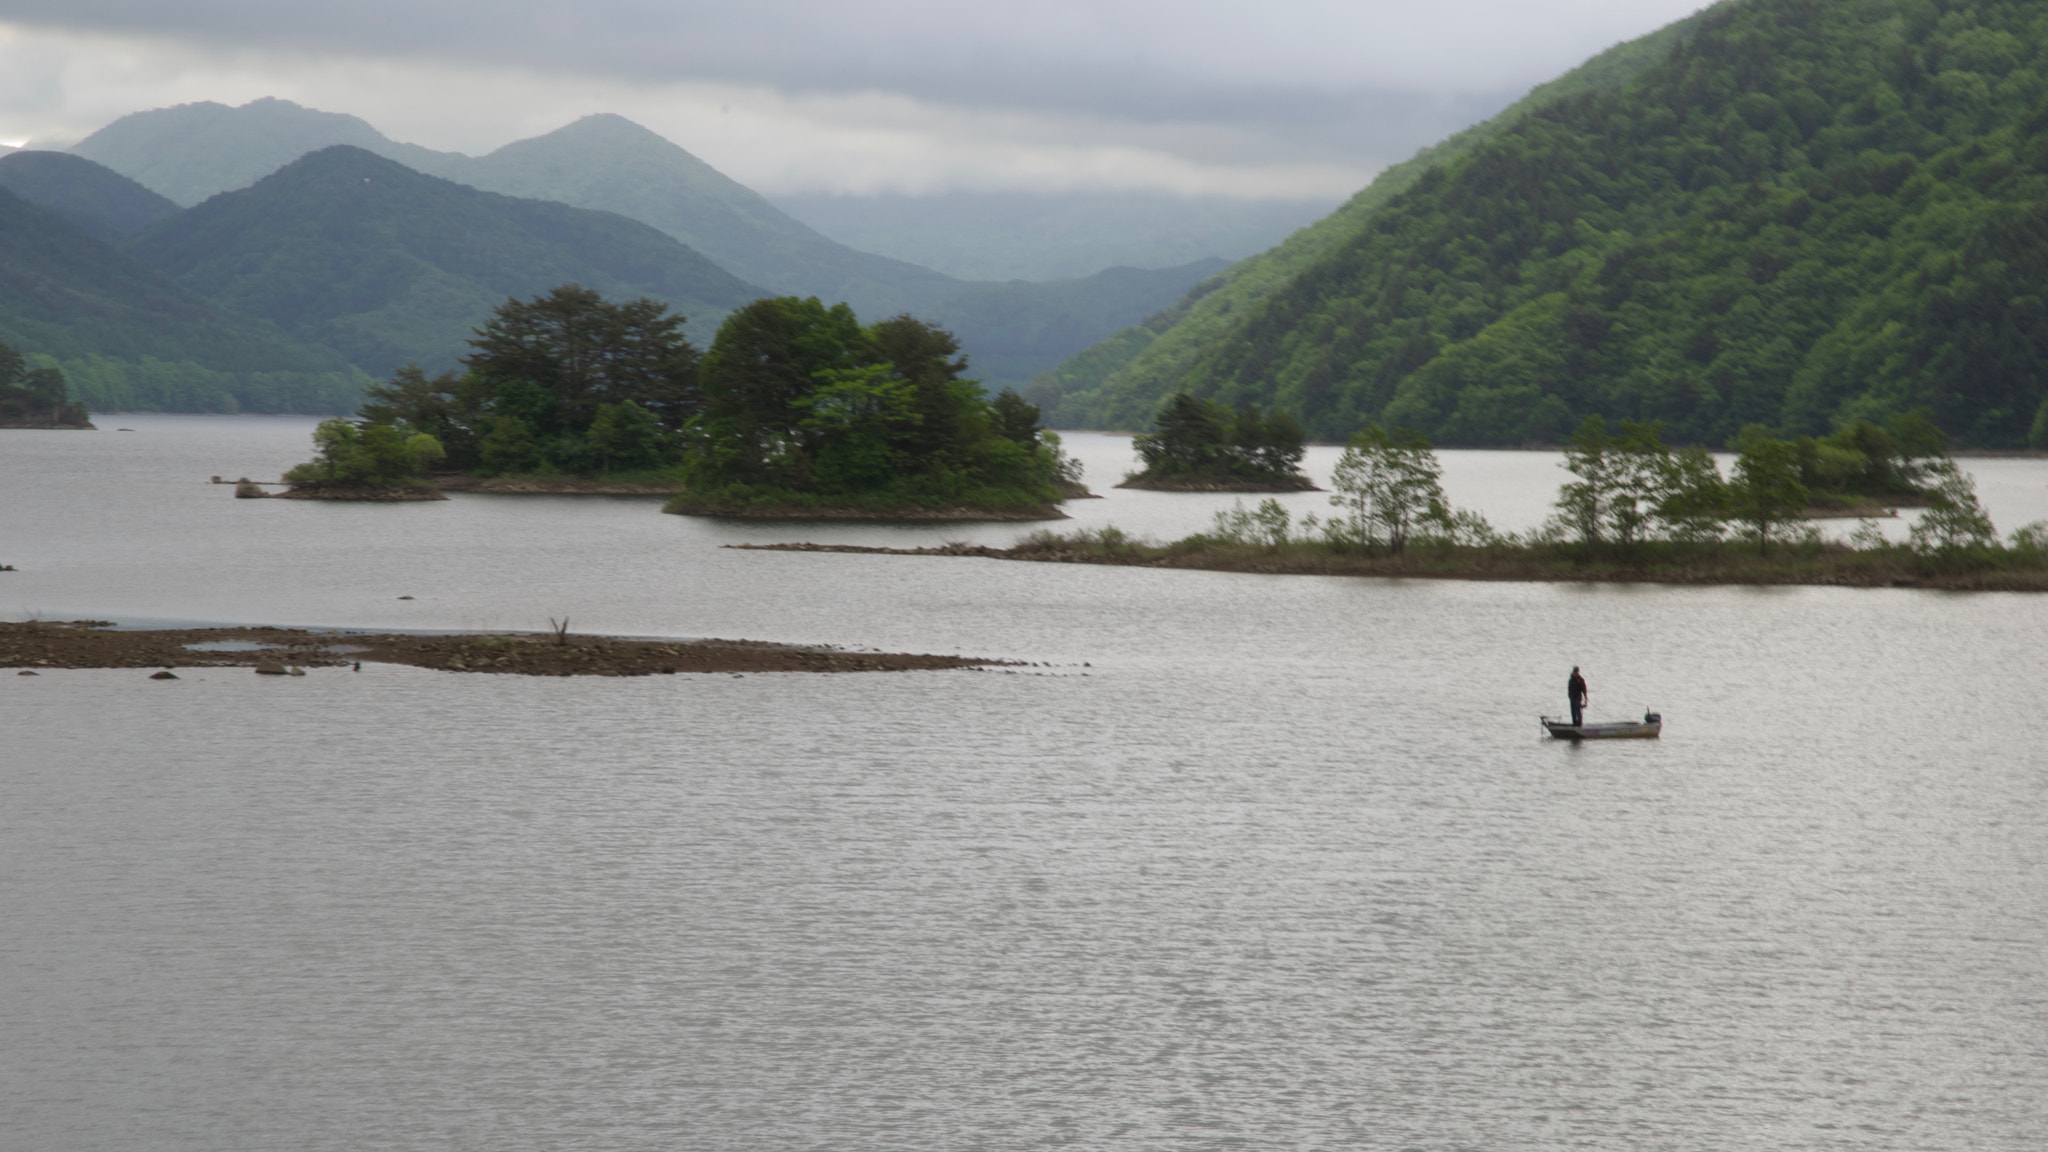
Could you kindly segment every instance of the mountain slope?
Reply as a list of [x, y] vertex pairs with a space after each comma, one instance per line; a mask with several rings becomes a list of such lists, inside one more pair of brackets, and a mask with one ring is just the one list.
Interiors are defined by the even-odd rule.
[[178, 205], [104, 166], [75, 155], [53, 151], [23, 150], [0, 156], [0, 185], [23, 199], [58, 214], [102, 240], [114, 241], [178, 212]]
[[1322, 255], [1204, 351], [1183, 380], [1201, 394], [1285, 403], [1322, 436], [1342, 435], [1368, 420], [1413, 426], [1452, 444], [1556, 440], [1582, 415], [1664, 419], [1677, 439], [1719, 443], [1751, 421], [1798, 433], [1923, 406], [1966, 444], [2014, 448], [2047, 426], [2048, 316], [2041, 289], [2048, 266], [2048, 25], [2017, 5], [1956, 0], [1942, 10], [1907, 0], [1754, 0], [1713, 9], [1669, 58], [1616, 91], [1579, 96], [1538, 111], [1460, 161], [1435, 170], [1376, 215], [1368, 228]]
[[304, 157], [247, 189], [223, 194], [141, 233], [130, 242], [130, 250], [193, 289], [275, 323], [302, 339], [327, 344], [372, 373], [384, 374], [411, 362], [433, 371], [453, 367], [473, 329], [509, 296], [531, 297], [563, 283], [577, 282], [613, 298], [655, 296], [690, 318], [693, 337], [702, 344], [725, 312], [763, 293], [647, 225], [612, 214], [493, 194], [419, 173], [355, 147], [338, 146]]
[[1701, 17], [1696, 15], [1645, 37], [1609, 49], [1558, 79], [1545, 83], [1493, 118], [1453, 136], [1386, 170], [1331, 215], [1294, 234], [1276, 248], [1232, 266], [1219, 277], [1203, 282], [1170, 308], [1138, 325], [1118, 332], [1034, 382], [1032, 396], [1060, 427], [1145, 428], [1164, 397], [1179, 389], [1184, 378], [1218, 341], [1227, 339], [1239, 321], [1316, 260], [1368, 226], [1375, 214], [1434, 168], [1467, 156], [1535, 111], [1575, 94], [1613, 89], [1668, 57]]
[[139, 112], [118, 119], [69, 149], [71, 153], [100, 163], [188, 208], [222, 191], [244, 188], [309, 153], [335, 145], [355, 146], [430, 174], [465, 157], [392, 141], [357, 117], [308, 109], [282, 99], [262, 98], [236, 108], [209, 101]]
[[829, 240], [672, 142], [622, 117], [604, 114], [589, 116], [546, 135], [509, 144], [485, 156], [453, 164], [444, 174], [473, 186], [510, 195], [555, 200], [580, 207], [615, 212], [661, 229], [744, 279], [785, 294], [849, 302], [861, 316], [877, 317], [929, 307], [960, 287], [953, 278], [899, 261], [858, 251]]
[[54, 360], [68, 372], [74, 394], [96, 409], [137, 408], [191, 411], [262, 411], [333, 412], [353, 406], [367, 380], [330, 351], [297, 343], [272, 324], [231, 312], [95, 238], [64, 219], [0, 189], [0, 339], [26, 355]]

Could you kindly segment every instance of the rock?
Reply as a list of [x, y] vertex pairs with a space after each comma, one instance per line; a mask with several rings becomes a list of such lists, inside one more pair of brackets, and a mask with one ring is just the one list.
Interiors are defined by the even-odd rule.
[[25, 669], [17, 672], [17, 676], [36, 676], [40, 674], [32, 670]]
[[303, 667], [293, 665], [288, 669], [288, 674], [292, 676], [305, 676], [306, 672]]
[[239, 499], [268, 498], [270, 494], [265, 491], [255, 483], [243, 478], [236, 483], [234, 495]]
[[163, 669], [153, 674], [149, 679], [156, 680], [174, 680], [181, 679], [169, 669]]
[[270, 659], [263, 659], [256, 662], [255, 673], [263, 675], [276, 675], [280, 676], [288, 674], [286, 668], [281, 662]]
[[416, 598], [411, 595], [402, 595], [396, 599], [403, 600], [412, 600]]

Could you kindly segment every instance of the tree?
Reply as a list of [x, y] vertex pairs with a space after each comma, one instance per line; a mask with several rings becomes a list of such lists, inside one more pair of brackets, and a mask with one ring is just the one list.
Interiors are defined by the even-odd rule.
[[1773, 533], [1800, 516], [1811, 498], [1807, 488], [1799, 482], [1798, 452], [1792, 443], [1772, 437], [1760, 426], [1750, 426], [1738, 437], [1734, 484], [1728, 489], [1733, 518], [1749, 527], [1758, 540], [1760, 552], [1767, 552]]
[[700, 408], [697, 392], [698, 354], [680, 332], [684, 317], [669, 313], [667, 306], [648, 297], [612, 304], [595, 291], [568, 283], [529, 301], [507, 300], [470, 342], [473, 351], [461, 360], [471, 374], [492, 387], [520, 380], [542, 388], [557, 408], [553, 423], [578, 431], [587, 428], [600, 406], [632, 401], [651, 413], [663, 427], [680, 428]]
[[51, 367], [30, 369], [25, 359], [11, 346], [0, 342], [0, 424], [91, 428], [85, 404], [69, 401], [68, 383], [61, 370]]
[[1446, 520], [1449, 511], [1440, 486], [1441, 468], [1427, 439], [1413, 429], [1400, 429], [1389, 435], [1377, 425], [1369, 425], [1351, 438], [1333, 474], [1331, 504], [1348, 512], [1356, 538], [1371, 545], [1384, 544], [1390, 553], [1402, 554], [1408, 540], [1424, 522]]
[[599, 472], [634, 471], [658, 467], [669, 455], [675, 436], [661, 427], [654, 415], [634, 401], [600, 406], [583, 438], [589, 449], [597, 458]]
[[1579, 479], [1562, 485], [1556, 504], [1565, 520], [1579, 535], [1582, 542], [1590, 547], [1599, 545], [1604, 538], [1610, 500], [1615, 481], [1609, 456], [1614, 445], [1602, 418], [1595, 414], [1584, 421], [1565, 450], [1564, 467]]
[[1682, 542], [1705, 543], [1719, 540], [1729, 514], [1730, 498], [1729, 489], [1711, 455], [1703, 447], [1692, 447], [1667, 455], [1662, 464], [1664, 474], [1660, 484], [1660, 498], [1655, 509], [1655, 518], [1661, 530], [1668, 538]]
[[1932, 485], [1928, 494], [1929, 504], [1909, 532], [1909, 544], [1918, 553], [1952, 557], [1964, 552], [1989, 550], [1997, 545], [1998, 538], [1991, 520], [1983, 510], [1976, 495], [1974, 480], [1950, 459], [1944, 459], [1929, 468]]
[[360, 423], [338, 418], [320, 422], [312, 435], [317, 451], [316, 459], [296, 466], [283, 475], [286, 482], [296, 485], [338, 485], [376, 487], [422, 486], [425, 466], [443, 456], [443, 449], [434, 438], [423, 433], [407, 434], [390, 425]]
[[952, 334], [906, 314], [863, 328], [845, 304], [827, 307], [814, 297], [757, 300], [729, 316], [702, 361], [703, 415], [690, 427], [691, 452], [685, 464], [689, 496], [673, 505], [679, 511], [728, 502], [931, 504], [939, 501], [1012, 505], [1057, 501], [1065, 460], [1054, 437], [1037, 429], [1037, 409], [1008, 392], [989, 402], [976, 382], [962, 377], [967, 365]]
[[1182, 392], [1169, 396], [1155, 417], [1155, 431], [1134, 437], [1133, 446], [1144, 465], [1142, 476], [1153, 479], [1205, 479], [1209, 480], [1295, 478], [1305, 451], [1305, 432], [1287, 412], [1277, 410], [1269, 417], [1264, 417], [1251, 405], [1238, 410]]

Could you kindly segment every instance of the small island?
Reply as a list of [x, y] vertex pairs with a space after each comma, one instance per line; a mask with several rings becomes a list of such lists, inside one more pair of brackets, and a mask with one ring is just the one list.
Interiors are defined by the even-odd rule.
[[1297, 469], [1305, 454], [1305, 434], [1298, 422], [1281, 409], [1264, 418], [1252, 405], [1232, 411], [1229, 407], [1182, 392], [1169, 397], [1155, 418], [1155, 432], [1136, 435], [1132, 445], [1145, 467], [1126, 476], [1119, 488], [1191, 492], [1280, 492], [1321, 490]]
[[67, 381], [62, 371], [54, 367], [30, 368], [25, 358], [13, 347], [0, 342], [0, 429], [95, 430], [84, 404], [70, 400]]
[[65, 668], [243, 668], [281, 672], [291, 668], [345, 667], [362, 662], [394, 663], [452, 672], [560, 676], [634, 676], [697, 673], [804, 672], [871, 672], [979, 668], [1005, 665], [1013, 662], [960, 656], [874, 652], [739, 640], [641, 640], [568, 634], [566, 620], [555, 632], [436, 635], [322, 632], [268, 627], [114, 630], [108, 621], [35, 622], [0, 622], [0, 667], [29, 671]]
[[383, 501], [437, 499], [446, 491], [666, 496], [671, 513], [746, 518], [937, 520], [1042, 520], [1066, 518], [1057, 503], [1089, 495], [1055, 434], [1038, 429], [1039, 410], [1008, 390], [986, 398], [951, 333], [905, 314], [863, 327], [848, 307], [795, 298], [760, 299], [730, 314], [703, 355], [682, 335], [683, 318], [650, 298], [615, 304], [575, 284], [530, 300], [508, 299], [471, 341], [462, 372], [430, 377], [413, 365], [371, 390], [356, 419], [324, 422], [315, 436], [319, 457], [287, 474], [287, 498]]
[[[2048, 592], [2048, 522], [2029, 523], [2002, 541], [1977, 500], [1972, 480], [1945, 454], [1945, 441], [1922, 414], [1909, 414], [1884, 428], [1858, 423], [1823, 442], [1778, 439], [1756, 425], [1740, 434], [1733, 477], [1725, 477], [1704, 447], [1673, 450], [1662, 444], [1657, 425], [1624, 421], [1615, 437], [1597, 416], [1586, 420], [1565, 455], [1572, 478], [1561, 486], [1552, 519], [1528, 533], [1498, 533], [1478, 513], [1449, 506], [1440, 487], [1441, 468], [1427, 440], [1411, 429], [1388, 433], [1372, 426], [1354, 437], [1336, 468], [1331, 516], [1301, 518], [1274, 499], [1220, 511], [1208, 531], [1165, 544], [1134, 540], [1112, 526], [1080, 533], [1034, 532], [1007, 549], [959, 543], [911, 549], [803, 543], [725, 546], [739, 549], [958, 557], [1257, 573], [1510, 581], [1699, 584], [1788, 584]], [[1839, 507], [1838, 497], [1876, 490], [1915, 501], [1927, 509], [1903, 542], [1889, 541], [1870, 516], [1846, 542], [1825, 541], [1811, 522], [1816, 491], [1805, 481], [1828, 484], [1820, 508]], [[1854, 442], [1873, 449], [1874, 456], [1842, 445]]]

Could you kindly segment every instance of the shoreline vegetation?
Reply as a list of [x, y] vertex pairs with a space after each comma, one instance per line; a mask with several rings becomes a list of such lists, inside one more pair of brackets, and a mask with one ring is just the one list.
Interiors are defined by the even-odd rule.
[[932, 547], [908, 548], [808, 543], [728, 544], [721, 547], [744, 550], [936, 557], [971, 557], [1011, 561], [1103, 565], [1267, 575], [1301, 575], [1542, 583], [1630, 583], [1683, 585], [1791, 585], [1991, 591], [2048, 592], [2048, 556], [2015, 566], [1948, 565], [1904, 550], [1872, 551], [1825, 543], [1784, 548], [1767, 556], [1736, 546], [1646, 548], [1634, 558], [1586, 556], [1566, 548], [1440, 546], [1410, 550], [1399, 555], [1334, 552], [1317, 543], [1292, 542], [1278, 547], [1210, 541], [1196, 537], [1163, 545], [1131, 540], [1110, 529], [1107, 542], [1102, 532], [1036, 533], [1008, 548], [954, 542]]
[[[1218, 512], [1210, 529], [1164, 545], [1132, 538], [1113, 526], [1062, 535], [1041, 529], [1006, 549], [956, 543], [917, 549], [812, 544], [726, 545], [761, 550], [945, 556], [1264, 573], [1446, 579], [1694, 584], [1797, 584], [2048, 592], [2048, 522], [2030, 523], [2002, 542], [1977, 500], [1973, 481], [1948, 458], [1933, 426], [1917, 415], [1899, 418], [1889, 430], [1861, 422], [1826, 440], [1779, 441], [1758, 427], [1744, 430], [1732, 478], [1725, 478], [1704, 448], [1672, 450], [1662, 444], [1657, 425], [1624, 421], [1615, 437], [1597, 416], [1586, 420], [1564, 455], [1572, 479], [1561, 485], [1550, 521], [1527, 533], [1500, 533], [1475, 512], [1450, 507], [1440, 487], [1441, 468], [1427, 439], [1410, 429], [1387, 433], [1373, 425], [1353, 438], [1335, 469], [1329, 518], [1295, 516], [1275, 498]], [[1880, 495], [1925, 506], [1905, 543], [1890, 542], [1868, 515], [1846, 543], [1824, 541], [1810, 521], [1815, 509], [1842, 511]]]
[[[32, 671], [66, 668], [246, 668], [284, 674], [289, 668], [345, 667], [358, 662], [401, 664], [444, 671], [552, 676], [634, 676], [687, 673], [810, 672], [870, 672], [999, 667], [1015, 661], [944, 655], [869, 652], [742, 640], [642, 640], [567, 634], [566, 624], [555, 633], [478, 633], [447, 635], [319, 632], [286, 628], [238, 627], [115, 631], [107, 621], [0, 622], [0, 667]], [[189, 645], [225, 642], [252, 645], [247, 650], [193, 650]]]

